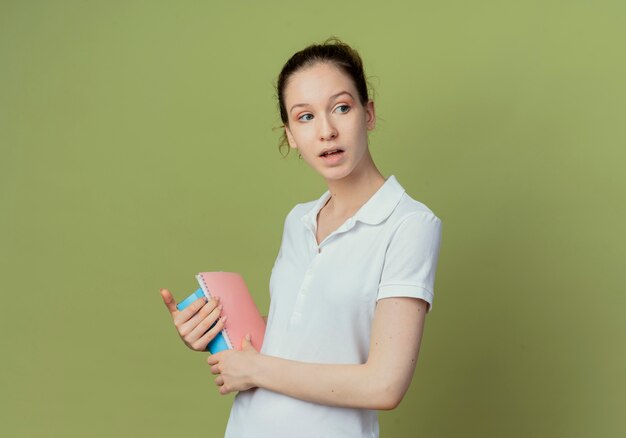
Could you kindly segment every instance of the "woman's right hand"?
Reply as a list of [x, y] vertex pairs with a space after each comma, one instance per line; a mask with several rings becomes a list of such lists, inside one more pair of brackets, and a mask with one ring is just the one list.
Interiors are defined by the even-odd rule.
[[172, 317], [174, 325], [179, 335], [185, 344], [191, 349], [197, 351], [205, 351], [208, 344], [224, 327], [226, 317], [220, 317], [222, 307], [219, 303], [219, 299], [213, 298], [207, 302], [206, 296], [197, 300], [181, 311], [176, 308], [176, 303], [171, 293], [166, 289], [161, 289], [160, 291], [162, 298]]

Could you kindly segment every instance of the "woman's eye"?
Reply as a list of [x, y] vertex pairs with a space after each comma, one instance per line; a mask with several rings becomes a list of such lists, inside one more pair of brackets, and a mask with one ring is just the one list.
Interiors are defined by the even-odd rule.
[[313, 119], [313, 115], [308, 113], [307, 113], [298, 117], [298, 120], [305, 121], [309, 121]]
[[336, 107], [336, 111], [340, 113], [346, 113], [350, 110], [350, 106], [346, 104], [344, 104]]

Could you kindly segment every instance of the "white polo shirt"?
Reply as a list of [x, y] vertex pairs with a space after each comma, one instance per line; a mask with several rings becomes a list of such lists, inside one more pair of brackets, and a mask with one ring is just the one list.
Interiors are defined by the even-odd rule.
[[[357, 213], [331, 234], [318, 246], [316, 242], [317, 214], [331, 196], [327, 191], [316, 201], [297, 205], [287, 216], [280, 250], [272, 271], [270, 286], [271, 302], [266, 333], [261, 353], [305, 362], [344, 364], [359, 364], [367, 362], [372, 322], [377, 300], [389, 297], [413, 297], [426, 300], [432, 308], [435, 275], [441, 236], [441, 222], [425, 205], [410, 198], [392, 175]], [[226, 432], [228, 438], [378, 437], [379, 432], [377, 412], [372, 410], [332, 407], [300, 400], [261, 388], [255, 388], [238, 394], [234, 402]]]

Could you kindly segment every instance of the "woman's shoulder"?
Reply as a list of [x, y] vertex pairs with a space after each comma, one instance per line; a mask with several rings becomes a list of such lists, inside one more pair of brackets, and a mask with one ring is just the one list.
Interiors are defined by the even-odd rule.
[[385, 183], [368, 203], [369, 207], [368, 214], [377, 211], [373, 215], [380, 219], [386, 219], [387, 226], [393, 226], [409, 220], [413, 222], [418, 221], [439, 221], [439, 219], [433, 211], [425, 204], [412, 197], [393, 174], [387, 178]]
[[401, 221], [407, 220], [430, 221], [434, 221], [441, 222], [440, 218], [425, 204], [411, 197], [408, 193], [407, 194], [405, 191], [392, 215], [398, 220]]
[[[412, 198], [405, 192], [393, 213], [388, 218], [386, 227], [396, 241], [432, 242], [436, 242], [441, 239], [442, 222], [440, 218], [427, 206], [423, 203]], [[423, 248], [423, 243], [414, 248]]]

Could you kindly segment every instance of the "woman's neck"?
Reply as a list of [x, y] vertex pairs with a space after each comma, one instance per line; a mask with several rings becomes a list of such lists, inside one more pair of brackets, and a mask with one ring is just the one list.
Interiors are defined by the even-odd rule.
[[348, 176], [340, 180], [327, 180], [328, 189], [331, 195], [330, 199], [324, 208], [331, 216], [348, 218], [354, 215], [378, 190], [384, 184], [385, 179], [376, 167], [368, 151], [367, 156], [363, 158], [367, 161], [364, 166], [360, 166], [360, 169], [356, 169]]

